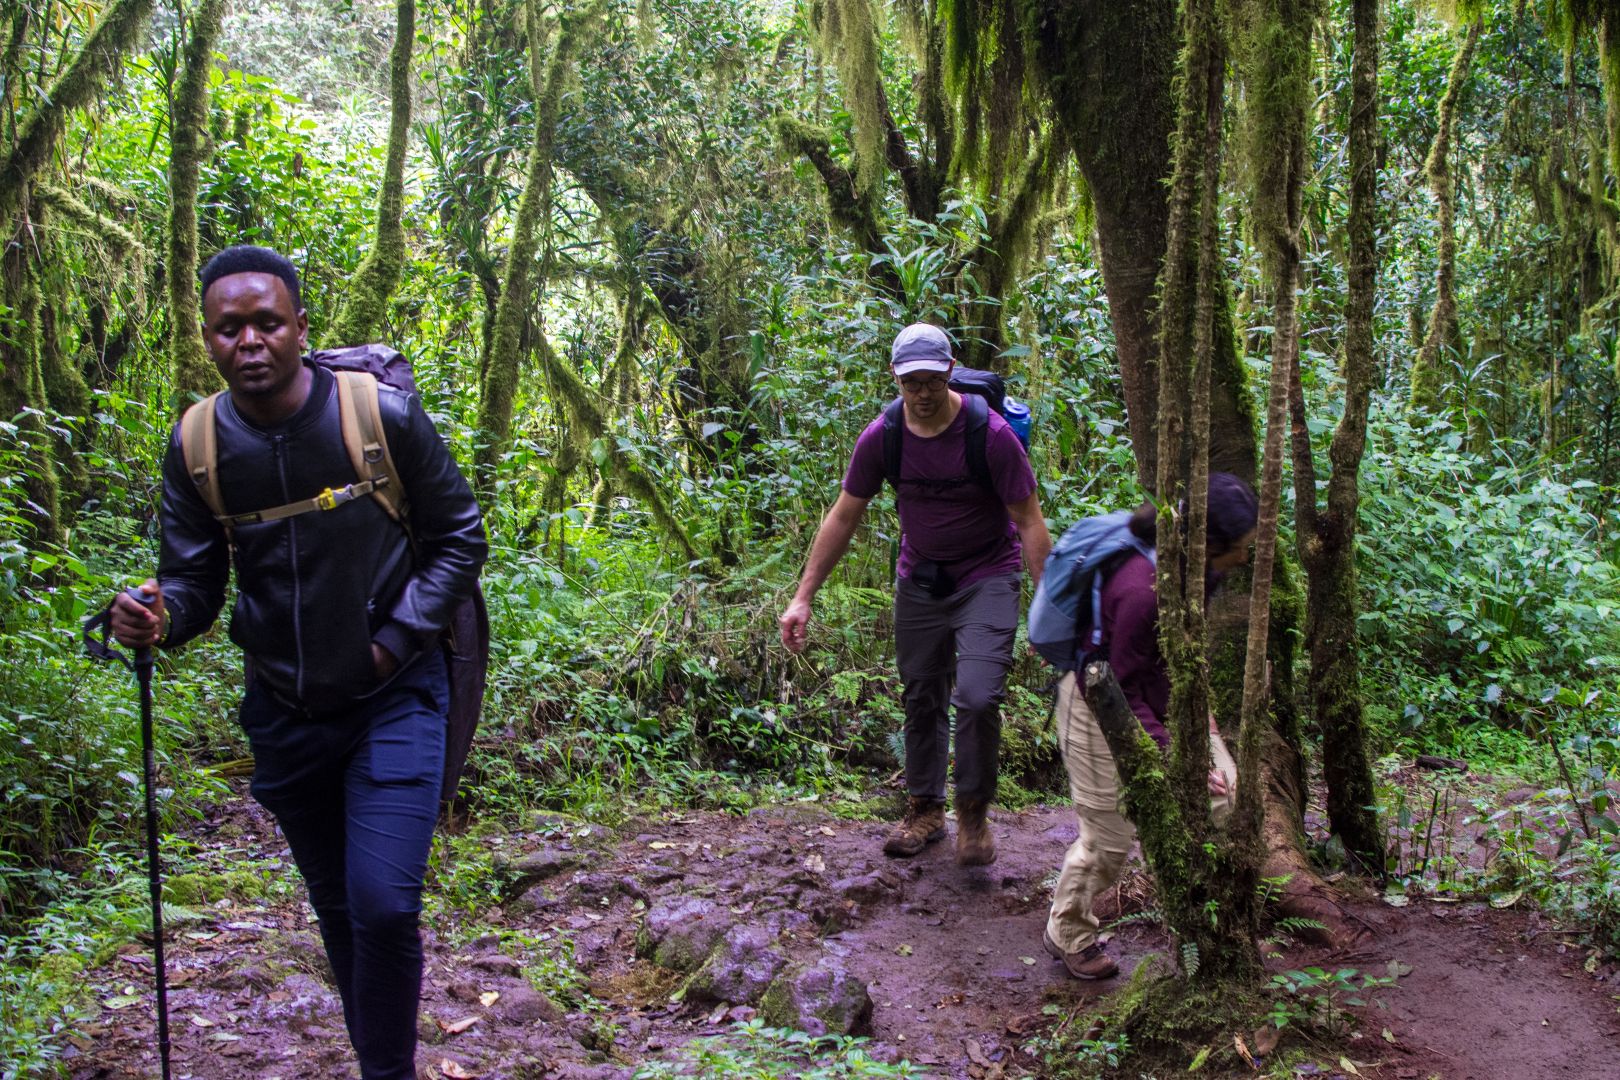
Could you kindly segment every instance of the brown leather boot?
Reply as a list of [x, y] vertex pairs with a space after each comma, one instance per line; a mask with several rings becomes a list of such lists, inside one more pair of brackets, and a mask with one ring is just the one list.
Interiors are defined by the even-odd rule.
[[910, 795], [904, 819], [889, 832], [884, 844], [884, 853], [890, 856], [909, 857], [921, 852], [926, 845], [942, 839], [945, 835], [945, 815], [944, 802]]
[[995, 845], [986, 819], [990, 801], [983, 799], [967, 799], [958, 797], [956, 801], [957, 827], [957, 842], [956, 859], [958, 864], [964, 866], [980, 866], [992, 864], [996, 858]]
[[1043, 945], [1049, 954], [1063, 963], [1069, 974], [1076, 979], [1095, 980], [1111, 978], [1118, 973], [1118, 965], [1105, 951], [1102, 943], [1094, 942], [1084, 949], [1074, 952], [1066, 952], [1054, 941], [1048, 930], [1043, 930]]

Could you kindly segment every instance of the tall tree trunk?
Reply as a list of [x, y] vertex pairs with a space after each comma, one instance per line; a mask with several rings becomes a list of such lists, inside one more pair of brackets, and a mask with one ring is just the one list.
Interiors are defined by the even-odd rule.
[[1310, 121], [1312, 36], [1317, 5], [1314, 0], [1258, 0], [1244, 7], [1242, 67], [1247, 88], [1248, 170], [1254, 185], [1253, 217], [1274, 299], [1271, 369], [1259, 491], [1259, 514], [1254, 551], [1239, 740], [1239, 786], [1232, 839], [1258, 858], [1264, 819], [1262, 765], [1270, 722], [1271, 689], [1267, 654], [1282, 477], [1284, 431], [1288, 418], [1291, 377], [1298, 367], [1299, 343], [1297, 301], [1300, 273], [1301, 192], [1306, 160], [1306, 138]]
[[30, 244], [18, 242], [7, 245], [0, 257], [0, 299], [10, 316], [0, 336], [0, 414], [7, 418], [21, 414], [17, 429], [28, 459], [22, 482], [27, 501], [21, 510], [31, 526], [35, 543], [41, 546], [57, 546], [65, 539], [65, 528], [60, 515], [59, 483], [55, 463], [55, 442], [45, 424], [46, 399], [39, 358], [41, 295]]
[[1365, 445], [1370, 395], [1375, 375], [1373, 311], [1378, 263], [1376, 239], [1378, 119], [1378, 0], [1353, 0], [1352, 98], [1349, 131], [1350, 210], [1347, 228], [1349, 243], [1344, 352], [1345, 407], [1328, 452], [1331, 463], [1325, 510], [1318, 514], [1316, 472], [1297, 373], [1292, 392], [1296, 527], [1301, 560], [1308, 574], [1307, 645], [1310, 656], [1309, 689], [1313, 713], [1323, 736], [1322, 758], [1331, 827], [1348, 849], [1377, 874], [1384, 870], [1374, 805], [1375, 800], [1363, 718], [1356, 625], [1359, 608], [1355, 559], [1359, 500], [1359, 468]]
[[1436, 409], [1442, 405], [1441, 350], [1460, 350], [1455, 292], [1456, 232], [1455, 225], [1455, 182], [1450, 161], [1456, 121], [1457, 107], [1484, 24], [1477, 17], [1469, 26], [1449, 73], [1447, 87], [1438, 108], [1436, 133], [1425, 164], [1426, 178], [1437, 202], [1437, 250], [1436, 297], [1423, 341], [1413, 361], [1410, 382], [1410, 402], [1414, 409]]
[[415, 35], [416, 0], [397, 0], [396, 33], [390, 56], [391, 118], [385, 168], [378, 202], [376, 235], [372, 249], [357, 267], [340, 309], [327, 331], [326, 342], [332, 346], [360, 344], [378, 339], [385, 330], [388, 304], [403, 270], [407, 251], [402, 221], [404, 198], [404, 170], [412, 112], [411, 59]]
[[214, 46], [221, 29], [226, 0], [201, 0], [191, 18], [182, 69], [176, 85], [170, 119], [169, 201], [166, 274], [171, 360], [177, 409], [182, 411], [194, 401], [220, 388], [220, 378], [201, 336], [199, 293], [197, 285], [198, 253], [197, 201], [201, 160], [205, 151], [209, 103], [208, 81], [213, 62]]
[[[1175, 115], [1171, 89], [1180, 37], [1174, 0], [1022, 0], [1024, 28], [1045, 94], [1087, 181], [1096, 213], [1096, 229], [1139, 481], [1153, 491], [1158, 477], [1158, 280], [1165, 259], [1169, 210], [1166, 186], [1157, 180], [1169, 177], [1171, 136]], [[1211, 468], [1253, 480], [1255, 473], [1255, 427], [1244, 374], [1228, 325], [1229, 313], [1218, 311], [1211, 399]]]
[[534, 130], [525, 183], [513, 226], [500, 295], [494, 314], [494, 330], [485, 360], [479, 423], [484, 435], [476, 455], [480, 486], [488, 491], [495, 467], [509, 445], [516, 390], [523, 357], [522, 339], [530, 302], [530, 273], [537, 249], [540, 222], [550, 214], [552, 151], [560, 97], [577, 49], [595, 21], [600, 5], [566, 18], [557, 36], [549, 61], [541, 59], [542, 25], [539, 0], [529, 0], [525, 6], [530, 50], [530, 75], [536, 92]]

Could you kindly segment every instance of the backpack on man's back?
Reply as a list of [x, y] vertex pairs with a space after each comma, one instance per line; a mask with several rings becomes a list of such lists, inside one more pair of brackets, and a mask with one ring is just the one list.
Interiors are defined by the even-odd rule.
[[[310, 358], [336, 375], [343, 442], [356, 472], [356, 482], [286, 506], [227, 516], [218, 479], [215, 409], [222, 390], [190, 406], [181, 419], [181, 447], [186, 469], [206, 505], [225, 529], [228, 542], [234, 525], [279, 519], [317, 510], [332, 510], [369, 494], [405, 532], [415, 550], [403, 485], [390, 453], [380, 415], [379, 386], [414, 394], [417, 390], [409, 362], [399, 351], [380, 343], [314, 351]], [[449, 804], [456, 795], [480, 715], [487, 674], [489, 650], [489, 622], [481, 587], [475, 587], [473, 594], [454, 609], [441, 639], [448, 670], [449, 705], [441, 804]]]

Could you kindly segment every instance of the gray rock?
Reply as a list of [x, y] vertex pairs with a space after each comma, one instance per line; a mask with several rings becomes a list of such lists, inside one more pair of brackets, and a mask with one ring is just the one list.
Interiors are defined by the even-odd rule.
[[466, 961], [467, 966], [493, 974], [515, 978], [521, 977], [523, 969], [519, 961], [503, 954], [493, 953], [471, 957]]
[[867, 986], [835, 958], [823, 957], [812, 966], [792, 968], [773, 983], [761, 1001], [761, 1015], [770, 1026], [792, 1027], [817, 1036], [829, 1034], [856, 1035], [870, 1034], [873, 1005]]
[[610, 899], [619, 892], [619, 884], [617, 878], [604, 873], [576, 873], [571, 880], [568, 891], [576, 902], [582, 904], [596, 904], [605, 899]]
[[557, 898], [543, 885], [535, 885], [525, 891], [507, 904], [506, 911], [513, 916], [521, 917], [553, 911], [563, 906], [561, 901]]
[[579, 853], [567, 850], [555, 845], [546, 845], [521, 857], [509, 864], [506, 870], [513, 880], [512, 891], [516, 891], [578, 867], [584, 860]]
[[661, 966], [683, 972], [694, 972], [702, 965], [730, 924], [724, 910], [710, 900], [693, 897], [672, 897], [659, 900], [648, 912], [643, 933], [643, 953], [649, 955]]
[[729, 929], [687, 988], [687, 1000], [716, 1001], [744, 1005], [756, 1005], [787, 963], [787, 956], [776, 946], [774, 937], [760, 926], [738, 925]]

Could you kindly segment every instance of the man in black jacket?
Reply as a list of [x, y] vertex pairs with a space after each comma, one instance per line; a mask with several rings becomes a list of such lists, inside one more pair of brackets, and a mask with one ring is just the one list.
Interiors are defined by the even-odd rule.
[[[364, 1080], [413, 1079], [422, 954], [418, 925], [420, 897], [439, 799], [448, 705], [446, 665], [438, 640], [456, 606], [471, 594], [487, 551], [480, 511], [468, 485], [415, 397], [381, 386], [379, 405], [386, 438], [409, 509], [410, 537], [369, 497], [342, 503], [334, 509], [226, 528], [212, 515], [187, 469], [177, 427], [163, 463], [162, 546], [158, 576], [143, 587], [156, 600], [147, 608], [122, 593], [112, 604], [112, 631], [125, 646], [175, 648], [211, 627], [221, 608], [233, 558], [238, 592], [229, 633], [247, 656], [248, 681], [239, 716], [256, 758], [251, 792], [275, 817], [307, 882]], [[265, 248], [235, 247], [217, 254], [202, 271], [204, 340], [229, 390], [216, 405], [217, 474], [227, 515], [239, 515], [291, 504], [358, 480], [343, 440], [334, 375], [304, 357], [308, 331], [297, 275], [287, 259]]]

